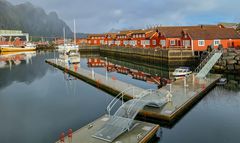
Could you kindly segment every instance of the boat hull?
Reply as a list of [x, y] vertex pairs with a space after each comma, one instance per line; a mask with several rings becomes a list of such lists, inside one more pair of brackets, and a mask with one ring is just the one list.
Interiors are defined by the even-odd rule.
[[34, 51], [37, 49], [33, 47], [34, 48], [28, 48], [14, 47], [0, 47], [0, 52], [15, 52], [28, 51]]

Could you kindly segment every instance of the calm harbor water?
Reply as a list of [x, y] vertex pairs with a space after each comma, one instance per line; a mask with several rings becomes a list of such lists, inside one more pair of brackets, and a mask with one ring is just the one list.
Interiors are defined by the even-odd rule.
[[[80, 80], [76, 79], [49, 65], [44, 62], [45, 59], [57, 56], [57, 54], [52, 52], [43, 52], [39, 53], [33, 53], [8, 56], [2, 54], [0, 64], [0, 143], [10, 143], [14, 142], [27, 143], [51, 143], [57, 140], [61, 132], [66, 131], [71, 127], [74, 131], [80, 128], [106, 113], [106, 107], [113, 97], [110, 95]], [[189, 143], [206, 143], [210, 142], [227, 143], [232, 143], [239, 142], [240, 122], [240, 97], [239, 76], [228, 76], [230, 80], [229, 84], [224, 87], [216, 87], [210, 92], [205, 97], [174, 125], [170, 127], [166, 127], [162, 128], [162, 137], [156, 142], [165, 143], [176, 143], [180, 142]], [[155, 84], [133, 79], [129, 76], [114, 72], [110, 72], [107, 76], [116, 78], [143, 88], [158, 88]], [[140, 66], [143, 70], [160, 75], [170, 75], [163, 70]], [[80, 67], [91, 70], [86, 63], [88, 59], [83, 54]], [[106, 74], [105, 68], [94, 68], [95, 71], [104, 75]], [[127, 62], [118, 63], [133, 68], [140, 67]]]

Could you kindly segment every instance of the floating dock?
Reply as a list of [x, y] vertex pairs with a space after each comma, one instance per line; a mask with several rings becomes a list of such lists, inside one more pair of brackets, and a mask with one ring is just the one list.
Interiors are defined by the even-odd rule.
[[[164, 91], [168, 90], [172, 96], [170, 102], [159, 108], [155, 108], [147, 106], [142, 110], [138, 113], [142, 116], [150, 118], [163, 120], [168, 121], [172, 121], [183, 114], [192, 106], [198, 101], [210, 90], [215, 86], [217, 81], [222, 77], [216, 74], [208, 74], [207, 78], [200, 79], [196, 78], [194, 73], [187, 78], [178, 80], [160, 89]], [[83, 69], [74, 67], [74, 65], [69, 65], [65, 63], [58, 59], [51, 59], [45, 61], [53, 66], [78, 78], [86, 82], [103, 90], [116, 96], [124, 90], [130, 87], [133, 87], [140, 93], [145, 90], [136, 86], [112, 78]], [[137, 94], [130, 91], [125, 93], [126, 100], [129, 100], [135, 98]]]
[[[159, 125], [154, 124], [145, 122], [137, 121], [135, 121], [136, 126], [132, 129], [129, 131], [124, 133], [118, 137], [113, 141], [116, 143], [144, 143], [149, 141], [155, 135], [159, 128]], [[92, 137], [93, 134], [100, 128], [109, 120], [109, 116], [108, 115], [104, 115], [104, 116], [85, 126], [76, 131], [72, 134], [72, 141], [69, 142], [72, 143], [107, 143], [107, 141], [102, 140]], [[64, 139], [65, 143], [69, 143], [68, 137], [65, 137]], [[55, 143], [60, 143], [60, 141], [58, 141]]]

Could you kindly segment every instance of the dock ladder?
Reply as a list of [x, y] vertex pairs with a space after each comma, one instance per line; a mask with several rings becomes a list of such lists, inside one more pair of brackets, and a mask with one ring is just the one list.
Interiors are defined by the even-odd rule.
[[196, 77], [201, 78], [205, 78], [208, 73], [209, 73], [212, 68], [220, 58], [223, 53], [223, 50], [219, 50], [215, 49], [210, 53], [209, 53], [207, 57], [203, 60], [195, 70], [195, 73], [197, 73]]

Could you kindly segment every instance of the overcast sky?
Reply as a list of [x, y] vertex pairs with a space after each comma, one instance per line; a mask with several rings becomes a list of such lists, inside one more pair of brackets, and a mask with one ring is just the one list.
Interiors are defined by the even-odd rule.
[[76, 19], [77, 32], [96, 33], [107, 32], [112, 29], [135, 28], [144, 28], [148, 25], [182, 25], [211, 24], [215, 24], [219, 22], [240, 22], [240, 7], [239, 9], [240, 1], [238, 0], [169, 0], [8, 0], [13, 4], [17, 4], [28, 1], [32, 3], [36, 6], [41, 7], [48, 12], [54, 11], [58, 13], [59, 17], [65, 21], [72, 29], [73, 25], [73, 19]]

